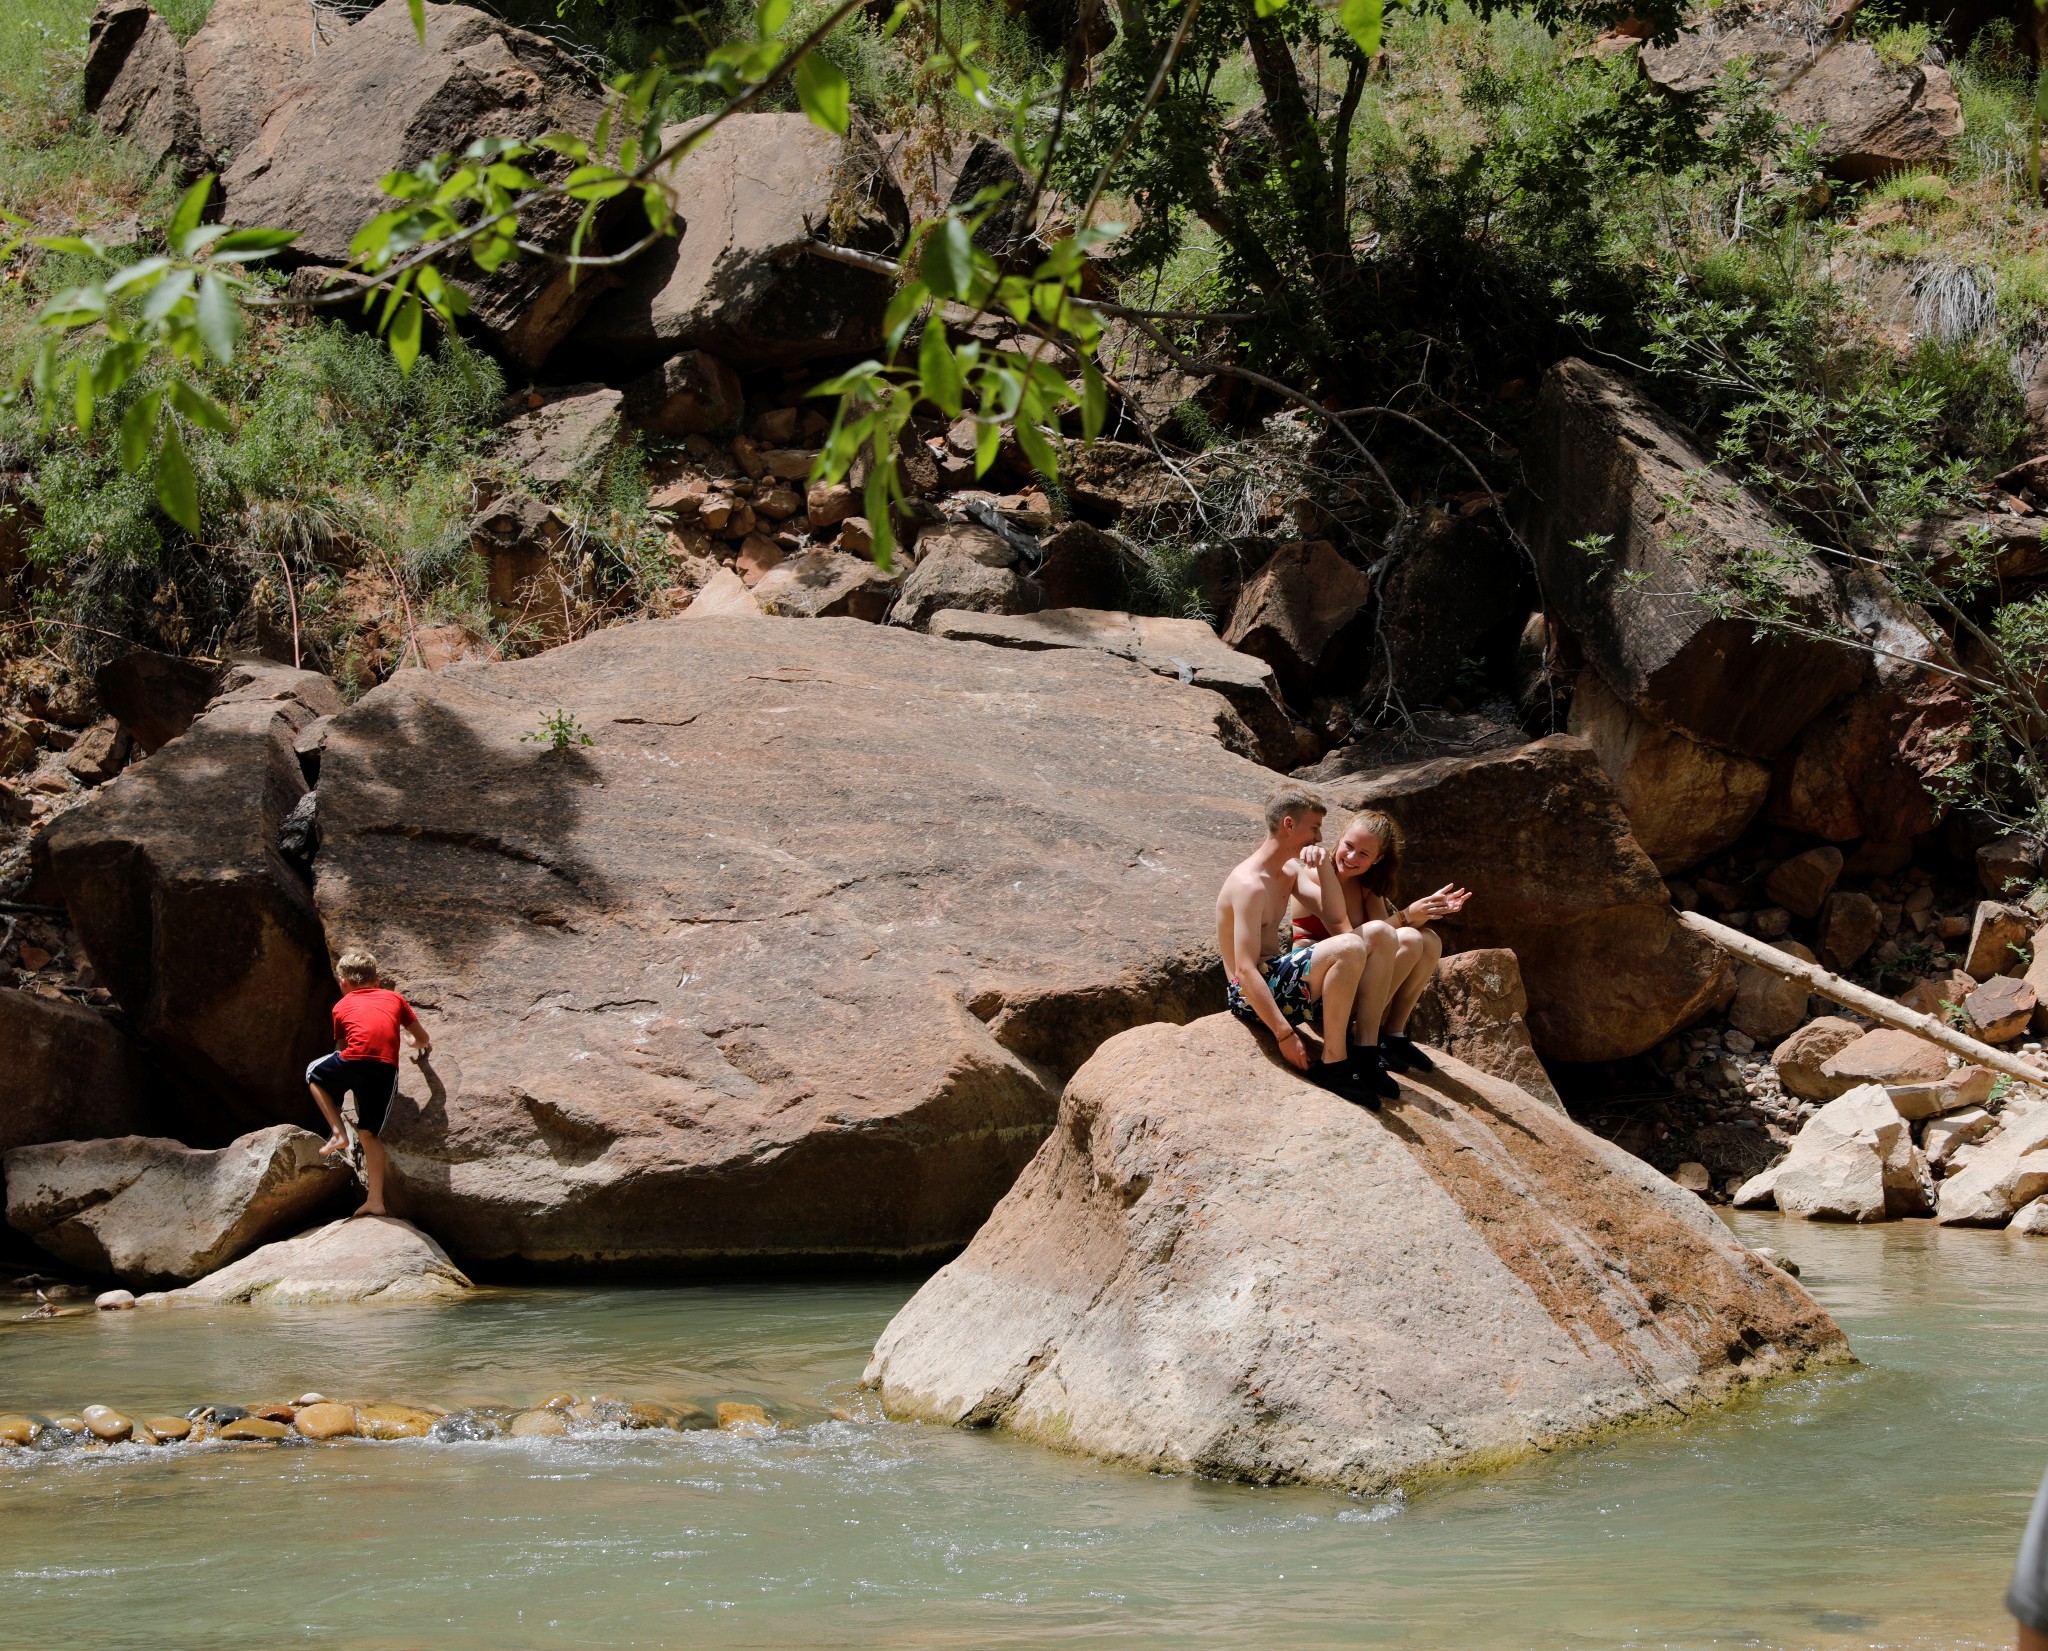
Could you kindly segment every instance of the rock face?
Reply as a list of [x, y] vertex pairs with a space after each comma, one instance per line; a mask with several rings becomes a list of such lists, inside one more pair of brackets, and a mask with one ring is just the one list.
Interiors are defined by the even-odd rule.
[[1468, 1065], [1514, 1086], [1563, 1112], [1565, 1106], [1535, 1051], [1527, 1026], [1528, 998], [1515, 953], [1504, 948], [1483, 948], [1444, 957], [1418, 1004], [1408, 1029], [1422, 1043], [1446, 1050]]
[[1471, 664], [1504, 656], [1511, 650], [1529, 611], [1533, 573], [1487, 522], [1449, 515], [1427, 504], [1388, 545], [1391, 563], [1379, 587], [1380, 626], [1386, 653], [1374, 681], [1416, 707], [1433, 704], [1452, 691]]
[[343, 1304], [416, 1302], [458, 1299], [471, 1289], [470, 1281], [432, 1238], [406, 1222], [392, 1218], [363, 1217], [340, 1220], [297, 1237], [268, 1244], [169, 1296], [169, 1305], [255, 1304], [282, 1307]]
[[883, 1332], [866, 1375], [892, 1417], [992, 1426], [1142, 1468], [1376, 1491], [1461, 1464], [1494, 1463], [1678, 1403], [1717, 1399], [1745, 1381], [1846, 1358], [1843, 1336], [1797, 1284], [1739, 1246], [1698, 1199], [1525, 1094], [1449, 1059], [1426, 1086], [1407, 1082], [1378, 1117], [1311, 1090], [1233, 1020], [1218, 1015], [1184, 1027], [1142, 1026], [1106, 1044], [1067, 1087], [1055, 1132], [967, 1251], [933, 1277]]
[[1806, 1100], [1832, 1100], [1858, 1084], [1856, 1078], [1831, 1076], [1824, 1071], [1827, 1060], [1865, 1035], [1863, 1027], [1840, 1016], [1822, 1016], [1806, 1023], [1782, 1041], [1772, 1055], [1772, 1065], [1787, 1092]]
[[1784, 1160], [1744, 1184], [1734, 1196], [1739, 1207], [1754, 1207], [1774, 1201], [1781, 1211], [1808, 1219], [1868, 1222], [1929, 1213], [1933, 1203], [1931, 1177], [1906, 1122], [1880, 1085], [1868, 1084], [1849, 1090], [1808, 1119]]
[[263, 118], [281, 98], [325, 68], [324, 55], [337, 45], [349, 24], [339, 13], [298, 0], [214, 0], [204, 24], [183, 48], [184, 67], [208, 152], [219, 166], [255, 146]]
[[1763, 763], [1717, 748], [1639, 716], [1610, 690], [1596, 671], [1582, 671], [1572, 698], [1568, 730], [1589, 742], [1612, 781], [1629, 819], [1631, 831], [1661, 873], [1669, 874], [1691, 867], [1734, 842], [1763, 804], [1771, 782], [1771, 770]]
[[1948, 1071], [1948, 1055], [1940, 1047], [1903, 1030], [1881, 1027], [1865, 1033], [1827, 1058], [1821, 1068], [1824, 1078], [1848, 1082], [1852, 1087], [1868, 1084], [1910, 1084], [1936, 1081]]
[[124, 136], [159, 163], [168, 159], [179, 172], [195, 173], [206, 161], [199, 112], [192, 96], [178, 42], [164, 22], [144, 0], [99, 0], [90, 21], [84, 81], [84, 107], [104, 129]]
[[1939, 822], [1943, 810], [1927, 786], [1964, 757], [1969, 710], [1968, 695], [1950, 678], [1924, 663], [1932, 653], [1923, 628], [1910, 622], [1895, 598], [1855, 579], [1848, 584], [1851, 619], [1881, 652], [1872, 661], [1869, 676], [1857, 690], [1819, 714], [1776, 764], [1766, 818], [1796, 831], [1842, 842], [1863, 838], [1899, 843], [1929, 831]]
[[[1531, 537], [1550, 611], [1578, 636], [1587, 658], [1619, 700], [1662, 727], [1752, 758], [1769, 761], [1829, 702], [1859, 684], [1864, 663], [1847, 649], [1830, 642], [1756, 636], [1749, 620], [1717, 616], [1706, 597], [1722, 584], [1720, 569], [1731, 555], [1771, 549], [1783, 527], [1767, 509], [1711, 464], [1675, 423], [1615, 375], [1571, 358], [1545, 376], [1529, 458], [1532, 483], [1541, 500]], [[1842, 607], [1822, 567], [1809, 561], [1794, 575], [1788, 594], [1795, 618], [1822, 627], [1842, 619]], [[1583, 547], [1604, 540], [1597, 555]]]
[[0, 989], [0, 1052], [8, 1073], [0, 1092], [0, 1153], [24, 1146], [149, 1132], [158, 1127], [158, 1097], [139, 1052], [104, 1015], [67, 1001], [51, 1001], [24, 991]]
[[[334, 265], [347, 263], [350, 242], [360, 226], [392, 203], [378, 188], [381, 177], [487, 137], [529, 138], [550, 131], [593, 132], [604, 94], [594, 75], [554, 43], [463, 5], [427, 4], [427, 42], [422, 48], [405, 6], [380, 6], [351, 26], [321, 55], [319, 73], [294, 88], [264, 115], [258, 136], [222, 177], [229, 224], [289, 228], [300, 234], [286, 259]], [[466, 275], [471, 322], [520, 365], [534, 366], [566, 335], [597, 292], [598, 281], [571, 284], [567, 268], [527, 255], [490, 276]], [[535, 210], [522, 223], [522, 238], [565, 251], [581, 205], [565, 202]]]
[[191, 726], [220, 688], [220, 668], [147, 650], [136, 650], [103, 666], [96, 675], [95, 688], [101, 700], [145, 754], [152, 754]]
[[2039, 1107], [2030, 1112], [2008, 1117], [1997, 1134], [1976, 1148], [1970, 1160], [1941, 1183], [1936, 1219], [1940, 1224], [1970, 1226], [2002, 1226], [2019, 1209], [2048, 1192], [2048, 1107]]
[[[801, 114], [756, 113], [729, 117], [701, 146], [671, 164], [667, 172], [688, 223], [681, 238], [637, 260], [579, 328], [578, 342], [624, 361], [656, 361], [686, 349], [705, 349], [727, 361], [793, 365], [825, 356], [876, 348], [892, 287], [889, 279], [803, 254], [816, 226], [853, 218], [836, 243], [894, 255], [909, 228], [903, 198], [872, 139], [859, 126], [844, 140], [823, 131]], [[665, 129], [664, 144], [681, 141], [688, 127]]]
[[1819, 151], [1842, 176], [1860, 181], [1944, 159], [1962, 130], [1961, 107], [1946, 69], [1929, 63], [1899, 69], [1881, 61], [1869, 41], [1844, 38], [1853, 5], [1829, 7], [1820, 0], [1744, 0], [1709, 10], [1670, 45], [1645, 47], [1641, 60], [1646, 77], [1670, 93], [1695, 94], [1711, 88], [1739, 59], [1746, 60], [1766, 85], [1775, 112], [1792, 127], [1820, 127]]
[[554, 399], [511, 420], [500, 433], [499, 448], [503, 458], [543, 488], [560, 488], [590, 482], [602, 471], [623, 434], [621, 411], [623, 393], [595, 384], [571, 386]]
[[1285, 692], [1305, 700], [1314, 686], [1327, 649], [1344, 638], [1371, 598], [1371, 584], [1364, 574], [1343, 558], [1327, 540], [1284, 545], [1243, 587], [1222, 638], [1232, 648], [1256, 655], [1272, 665]]
[[[46, 834], [50, 864], [86, 950], [152, 1055], [185, 1085], [191, 1125], [203, 1139], [225, 1140], [241, 1129], [280, 1122], [319, 1122], [302, 1079], [305, 1062], [332, 1047], [328, 1010], [335, 997], [322, 930], [304, 878], [278, 851], [278, 830], [306, 790], [293, 737], [314, 715], [302, 700], [249, 697], [218, 704], [183, 736], [94, 793], [90, 801], [66, 813]], [[229, 689], [232, 694], [261, 695], [304, 673], [274, 673]]]
[[1282, 703], [1273, 667], [1264, 660], [1224, 645], [1210, 626], [1199, 620], [1156, 617], [1087, 608], [1058, 608], [1027, 615], [997, 615], [945, 609], [932, 616], [929, 627], [932, 635], [1022, 649], [1089, 648], [1136, 661], [1152, 672], [1221, 693], [1242, 718], [1267, 766], [1291, 765], [1296, 749], [1293, 730]]
[[1449, 950], [1505, 946], [1516, 953], [1529, 994], [1529, 1027], [1537, 1050], [1547, 1058], [1575, 1061], [1614, 1060], [1644, 1051], [1696, 1017], [1726, 989], [1731, 974], [1717, 950], [1678, 925], [1663, 883], [1632, 836], [1612, 787], [1585, 741], [1554, 736], [1515, 748], [1446, 758], [1327, 785], [1327, 795], [1343, 809], [1381, 808], [1394, 817], [1406, 841], [1399, 893], [1412, 896], [1455, 881], [1475, 891], [1465, 911], [1439, 925]]
[[[331, 933], [365, 941], [427, 1017], [436, 1047], [426, 1096], [410, 1068], [387, 1135], [405, 1205], [459, 1257], [630, 1265], [931, 1255], [966, 1240], [1050, 1127], [1058, 1084], [1107, 1036], [1141, 1020], [1186, 1018], [1221, 1003], [1212, 904], [1221, 877], [1261, 836], [1257, 805], [1272, 777], [1216, 743], [1211, 699], [1089, 650], [1020, 654], [850, 622], [684, 619], [619, 626], [530, 660], [394, 677], [332, 722], [322, 765], [317, 900]], [[520, 741], [562, 706], [596, 742], [556, 752]]]
[[676, 355], [626, 386], [622, 410], [627, 421], [652, 436], [671, 439], [724, 430], [736, 425], [743, 411], [744, 397], [738, 377], [723, 361], [705, 351], [687, 351]]
[[880, 623], [897, 597], [898, 579], [885, 573], [870, 560], [825, 548], [813, 548], [777, 564], [762, 575], [753, 588], [752, 599], [763, 612], [781, 617], [812, 618], [845, 617]]
[[1001, 614], [1033, 613], [1044, 606], [1044, 591], [1028, 574], [1018, 571], [1020, 556], [1017, 548], [987, 528], [965, 522], [944, 524], [923, 534], [918, 541], [916, 566], [908, 573], [889, 615], [889, 624], [922, 629], [942, 610], [956, 610]]
[[[1736, 969], [1736, 991], [1729, 1012], [1729, 1024], [1759, 1042], [1772, 1043], [1796, 1030], [1806, 1018], [1809, 994], [1805, 985], [1746, 962]], [[1777, 949], [1808, 963], [1816, 962], [1813, 953], [1800, 943], [1780, 941]]]
[[323, 1137], [289, 1125], [276, 1125], [209, 1152], [188, 1148], [173, 1140], [134, 1136], [21, 1147], [5, 1155], [8, 1223], [57, 1258], [90, 1273], [115, 1276], [130, 1284], [164, 1285], [202, 1277], [231, 1262], [276, 1232], [300, 1223], [349, 1184], [345, 1167], [317, 1153]]

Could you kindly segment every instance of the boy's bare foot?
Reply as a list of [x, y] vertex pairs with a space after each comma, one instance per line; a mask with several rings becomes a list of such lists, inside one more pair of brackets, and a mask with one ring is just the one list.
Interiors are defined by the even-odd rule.
[[388, 1210], [381, 1205], [373, 1205], [367, 1202], [351, 1213], [350, 1219], [366, 1216], [383, 1217], [388, 1216]]
[[328, 1156], [340, 1151], [345, 1151], [348, 1143], [345, 1134], [334, 1134], [319, 1149], [319, 1155]]

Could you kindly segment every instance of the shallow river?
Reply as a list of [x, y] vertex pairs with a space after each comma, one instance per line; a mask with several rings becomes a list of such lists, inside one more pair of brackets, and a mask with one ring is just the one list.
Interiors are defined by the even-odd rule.
[[1860, 1232], [1739, 1216], [1744, 1236], [1792, 1252], [1865, 1361], [1852, 1373], [1786, 1385], [1729, 1413], [1553, 1457], [1402, 1501], [1244, 1488], [1111, 1470], [994, 1436], [829, 1418], [853, 1407], [867, 1349], [911, 1283], [518, 1291], [455, 1307], [109, 1315], [0, 1328], [0, 1409], [69, 1410], [96, 1401], [140, 1411], [321, 1392], [437, 1403], [533, 1402], [562, 1387], [676, 1401], [754, 1400], [796, 1426], [756, 1439], [707, 1432], [481, 1444], [410, 1443], [243, 1452], [12, 1453], [0, 1469], [0, 1645], [83, 1651], [127, 1647], [963, 1647], [1078, 1644], [1479, 1648], [1993, 1646], [2012, 1642], [1999, 1600], [2032, 1491], [2048, 1452], [2048, 1241], [1907, 1225]]

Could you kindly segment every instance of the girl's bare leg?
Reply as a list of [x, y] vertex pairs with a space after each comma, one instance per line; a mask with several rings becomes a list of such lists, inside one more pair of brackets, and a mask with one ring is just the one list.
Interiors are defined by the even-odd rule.
[[1420, 996], [1432, 977], [1442, 954], [1443, 939], [1432, 930], [1407, 927], [1399, 931], [1391, 974], [1396, 982], [1385, 1015], [1387, 1030], [1405, 1034], [1409, 1018]]
[[1377, 1045], [1382, 1022], [1396, 985], [1394, 966], [1397, 936], [1390, 924], [1372, 920], [1355, 931], [1366, 947], [1366, 966], [1353, 1003], [1352, 1040], [1359, 1048]]

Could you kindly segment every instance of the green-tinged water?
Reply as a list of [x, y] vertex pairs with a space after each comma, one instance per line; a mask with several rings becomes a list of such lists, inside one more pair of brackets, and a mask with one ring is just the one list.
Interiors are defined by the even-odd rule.
[[437, 1403], [532, 1402], [559, 1388], [679, 1401], [753, 1400], [795, 1425], [767, 1438], [700, 1433], [547, 1441], [31, 1455], [0, 1457], [0, 1645], [81, 1651], [131, 1647], [963, 1647], [1078, 1644], [1478, 1648], [1992, 1646], [2012, 1641], [1999, 1601], [2048, 1440], [2048, 1241], [1911, 1224], [1859, 1232], [1741, 1216], [1744, 1236], [1788, 1250], [1853, 1339], [1862, 1369], [1784, 1385], [1735, 1410], [1544, 1459], [1400, 1502], [1147, 1477], [987, 1435], [829, 1418], [853, 1399], [867, 1350], [909, 1283], [512, 1291], [458, 1307], [108, 1315], [0, 1328], [0, 1408], [66, 1409], [101, 1400], [138, 1411], [321, 1392]]

